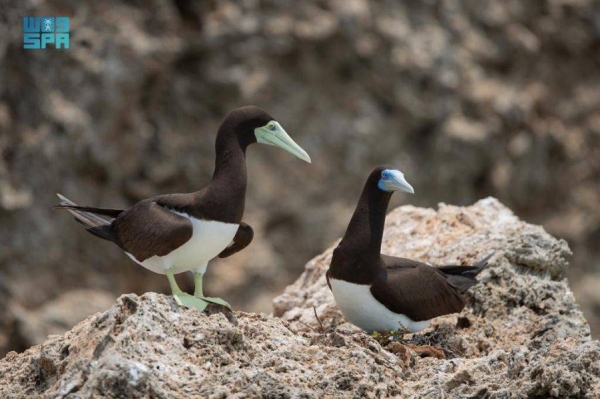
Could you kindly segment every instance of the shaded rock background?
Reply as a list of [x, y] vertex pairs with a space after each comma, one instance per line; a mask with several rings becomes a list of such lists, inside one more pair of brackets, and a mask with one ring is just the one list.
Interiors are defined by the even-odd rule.
[[[118, 250], [82, 231], [67, 215], [50, 211], [58, 191], [79, 203], [117, 207], [160, 193], [192, 191], [204, 185], [212, 175], [214, 133], [226, 112], [240, 105], [257, 104], [270, 111], [313, 158], [309, 166], [278, 149], [253, 147], [248, 151], [249, 184], [246, 218], [258, 234], [250, 249], [230, 259], [213, 263], [207, 278], [208, 292], [228, 299], [239, 309], [269, 311], [271, 298], [299, 275], [306, 260], [319, 253], [342, 233], [370, 167], [391, 162], [404, 171], [418, 195], [394, 199], [426, 207], [442, 202], [464, 205], [491, 194], [499, 198], [524, 219], [544, 225], [552, 234], [567, 239], [574, 253], [571, 272], [573, 287], [596, 334], [600, 334], [600, 298], [593, 282], [600, 280], [600, 50], [600, 5], [592, 0], [572, 2], [545, 0], [536, 2], [447, 0], [417, 1], [316, 0], [306, 1], [108, 1], [89, 3], [72, 0], [7, 0], [0, 3], [0, 283], [1, 352], [25, 346], [11, 346], [19, 321], [68, 289], [104, 290], [109, 295], [169, 290], [165, 279], [136, 266]], [[66, 15], [71, 17], [71, 50], [23, 51], [21, 17], [31, 15]]]
[[[123, 295], [109, 311], [91, 316], [64, 335], [56, 335], [21, 354], [10, 352], [0, 363], [0, 397], [47, 397], [285, 397], [356, 397], [379, 398], [500, 397], [531, 398], [570, 397], [593, 398], [600, 396], [600, 342], [591, 339], [589, 328], [564, 277], [569, 249], [565, 242], [551, 237], [541, 227], [525, 224], [492, 197], [468, 207], [441, 206], [438, 211], [405, 206], [389, 214], [383, 246], [387, 252], [407, 256], [417, 256], [442, 263], [469, 263], [496, 248], [489, 267], [480, 274], [480, 282], [469, 291], [468, 306], [460, 314], [439, 318], [425, 331], [404, 336], [407, 344], [439, 345], [442, 358], [417, 356], [417, 351], [395, 343], [383, 346], [374, 339], [343, 322], [327, 288], [323, 275], [331, 249], [309, 262], [303, 275], [275, 301], [277, 311], [283, 318], [239, 312], [203, 314], [176, 306], [173, 298], [153, 293]], [[320, 332], [311, 307], [316, 306], [327, 331]]]

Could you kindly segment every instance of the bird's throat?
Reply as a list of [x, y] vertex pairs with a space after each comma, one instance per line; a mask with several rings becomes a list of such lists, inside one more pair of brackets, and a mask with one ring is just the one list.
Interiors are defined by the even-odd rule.
[[381, 247], [387, 208], [391, 197], [391, 193], [385, 192], [377, 188], [373, 188], [367, 185], [363, 191], [345, 234], [340, 243], [340, 247], [351, 249], [358, 256], [368, 258], [379, 258], [381, 251]]

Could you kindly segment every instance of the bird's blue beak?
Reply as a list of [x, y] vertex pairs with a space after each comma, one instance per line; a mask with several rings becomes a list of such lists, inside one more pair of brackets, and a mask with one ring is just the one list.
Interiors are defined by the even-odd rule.
[[398, 170], [386, 169], [381, 172], [381, 177], [378, 183], [378, 187], [382, 190], [388, 192], [398, 191], [402, 191], [414, 194], [414, 189], [406, 180], [403, 173]]

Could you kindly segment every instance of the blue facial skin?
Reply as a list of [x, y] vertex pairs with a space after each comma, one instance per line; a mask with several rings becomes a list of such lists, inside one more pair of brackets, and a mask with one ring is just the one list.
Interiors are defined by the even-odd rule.
[[388, 188], [386, 183], [391, 181], [392, 177], [392, 172], [388, 169], [386, 169], [382, 171], [380, 180], [379, 180], [378, 184], [378, 188], [383, 191], [388, 192], [394, 191], [389, 189]]

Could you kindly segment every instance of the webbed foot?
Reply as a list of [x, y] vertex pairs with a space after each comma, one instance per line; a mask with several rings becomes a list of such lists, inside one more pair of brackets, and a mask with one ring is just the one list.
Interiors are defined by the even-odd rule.
[[184, 292], [180, 292], [172, 294], [177, 304], [184, 307], [198, 310], [199, 312], [203, 312], [209, 303], [205, 300], [193, 296]]
[[194, 274], [195, 289], [194, 293], [194, 297], [204, 301], [220, 305], [226, 307], [231, 310], [232, 309], [230, 304], [224, 300], [220, 298], [214, 297], [205, 297], [203, 294], [203, 282], [202, 284], [203, 276], [203, 272], [197, 270]]
[[194, 296], [199, 300], [216, 304], [226, 307], [231, 310], [232, 309], [230, 304], [224, 300], [220, 298], [216, 297], [212, 297]]

